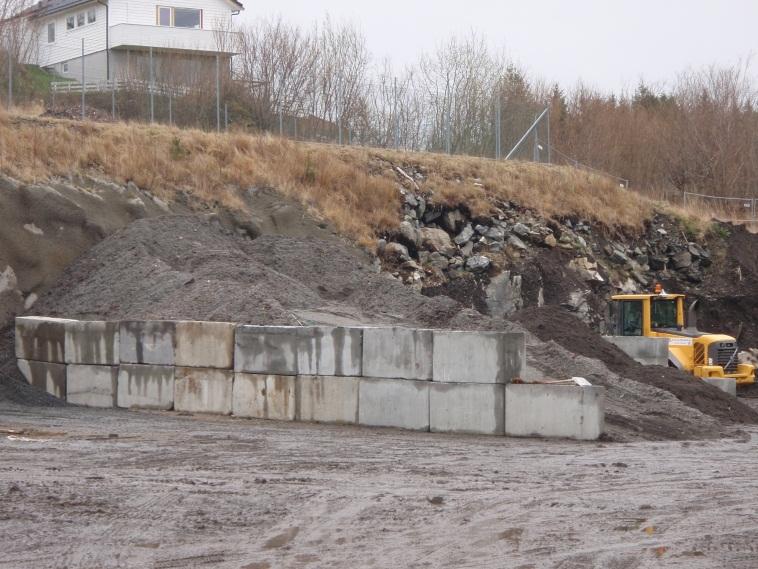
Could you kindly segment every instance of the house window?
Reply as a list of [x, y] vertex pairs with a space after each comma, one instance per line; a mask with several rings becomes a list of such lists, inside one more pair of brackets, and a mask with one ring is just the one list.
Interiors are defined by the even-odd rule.
[[85, 25], [85, 15], [82, 11], [82, 13], [77, 14], [76, 19], [77, 17], [77, 27], [80, 27]]
[[55, 23], [53, 22], [54, 23], [49, 23], [47, 27], [47, 39], [48, 43], [54, 43], [55, 41]]
[[73, 30], [75, 27], [75, 16], [71, 15], [73, 16], [68, 16], [66, 19], [66, 24], [67, 30]]
[[202, 11], [199, 9], [175, 8], [174, 11], [174, 27], [201, 29], [202, 25]]
[[168, 7], [158, 7], [158, 25], [167, 27], [171, 26], [172, 9]]
[[64, 73], [68, 73], [69, 69], [69, 64], [66, 62], [65, 61], [62, 65], [62, 70]]
[[160, 26], [165, 26], [185, 28], [198, 29], [202, 29], [202, 10], [198, 9], [163, 7], [159, 6], [157, 9], [157, 24]]
[[87, 11], [87, 23], [90, 24], [96, 22], [96, 11], [97, 10], [93, 9]]

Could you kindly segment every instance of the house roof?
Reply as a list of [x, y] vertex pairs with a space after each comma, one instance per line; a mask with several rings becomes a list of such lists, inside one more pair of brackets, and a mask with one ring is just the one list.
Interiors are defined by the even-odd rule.
[[[57, 13], [74, 7], [92, 2], [94, 0], [41, 0], [34, 5], [20, 13], [19, 16], [25, 16], [42, 17]], [[244, 9], [242, 2], [239, 0], [227, 0], [236, 6], [240, 9]]]

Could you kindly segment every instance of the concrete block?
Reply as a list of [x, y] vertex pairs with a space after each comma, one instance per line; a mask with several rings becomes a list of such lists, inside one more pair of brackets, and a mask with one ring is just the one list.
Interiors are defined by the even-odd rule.
[[65, 324], [65, 357], [66, 363], [77, 364], [114, 366], [119, 364], [119, 322], [94, 321], [72, 321]]
[[29, 384], [42, 390], [58, 398], [66, 400], [66, 365], [63, 364], [20, 359], [17, 362], [17, 367]]
[[39, 317], [16, 317], [15, 322], [15, 352], [16, 358], [41, 362], [65, 363], [65, 324], [76, 321], [66, 319]]
[[175, 373], [174, 410], [195, 413], [206, 413], [227, 415], [232, 413], [232, 393], [234, 377], [234, 373], [231, 371], [206, 368], [184, 367], [177, 367]]
[[189, 367], [225, 369], [232, 369], [234, 352], [234, 336], [236, 325], [231, 323], [214, 322], [178, 321], [175, 327], [176, 334], [175, 361], [176, 366]]
[[67, 401], [74, 404], [92, 407], [111, 408], [117, 405], [118, 367], [113, 366], [69, 364], [67, 371]]
[[359, 378], [353, 377], [297, 376], [297, 420], [315, 422], [351, 424], [356, 424], [358, 420]]
[[398, 328], [364, 328], [363, 333], [363, 340], [362, 375], [367, 377], [427, 380], [432, 380], [433, 330]]
[[604, 431], [604, 400], [605, 388], [596, 386], [586, 387], [559, 385], [529, 384], [510, 384], [506, 386], [505, 403], [505, 434], [509, 436], [570, 438], [581, 440], [597, 440]]
[[736, 379], [730, 378], [703, 378], [703, 381], [718, 388], [719, 389], [735, 397], [737, 396], [737, 384]]
[[525, 361], [525, 334], [519, 333], [443, 331], [435, 330], [433, 352], [433, 378], [435, 382], [452, 383], [509, 383], [512, 379], [521, 377], [522, 371]]
[[503, 435], [505, 415], [505, 388], [503, 384], [441, 383], [430, 383], [430, 430], [434, 432], [450, 432], [493, 435]]
[[636, 336], [603, 336], [605, 340], [615, 345], [624, 352], [639, 363], [645, 365], [651, 365], [668, 366], [669, 356], [669, 339], [665, 338], [652, 338]]
[[343, 376], [360, 376], [362, 368], [362, 338], [363, 330], [359, 328], [315, 326], [298, 329], [298, 373], [302, 375]]
[[171, 366], [143, 365], [132, 364], [121, 364], [119, 368], [117, 398], [117, 406], [123, 408], [133, 408], [171, 410], [174, 404], [175, 376], [175, 368]]
[[294, 421], [296, 417], [296, 378], [292, 376], [284, 376], [235, 373], [232, 400], [232, 414], [239, 417]]
[[119, 356], [122, 363], [163, 365], [168, 366], [175, 364], [175, 322], [169, 321], [121, 321], [119, 335]]
[[298, 375], [298, 327], [253, 326], [241, 325], [236, 328], [235, 341], [235, 371], [271, 375]]
[[429, 391], [430, 383], [425, 381], [418, 381], [375, 378], [361, 378], [359, 388], [359, 424], [369, 426], [392, 427], [414, 430], [429, 431]]

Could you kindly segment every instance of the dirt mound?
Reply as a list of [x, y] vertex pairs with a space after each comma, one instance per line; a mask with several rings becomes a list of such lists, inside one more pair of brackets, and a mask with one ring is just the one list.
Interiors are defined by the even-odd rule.
[[461, 306], [447, 297], [426, 298], [385, 274], [378, 273], [363, 252], [337, 240], [324, 240], [265, 235], [252, 240], [224, 227], [212, 216], [182, 215], [139, 220], [95, 246], [66, 269], [58, 282], [33, 308], [33, 313], [84, 318], [146, 318], [193, 319], [271, 324], [332, 323], [408, 323], [443, 326], [461, 311]]
[[554, 306], [547, 306], [539, 308], [529, 308], [516, 313], [513, 318], [543, 341], [554, 341], [569, 351], [583, 356], [601, 361], [612, 371], [624, 378], [653, 386], [671, 393], [684, 404], [712, 417], [731, 422], [758, 424], [758, 413], [740, 401], [701, 381], [694, 380], [691, 375], [672, 368], [643, 366], [635, 361], [615, 346], [607, 342], [585, 324], [564, 309]]

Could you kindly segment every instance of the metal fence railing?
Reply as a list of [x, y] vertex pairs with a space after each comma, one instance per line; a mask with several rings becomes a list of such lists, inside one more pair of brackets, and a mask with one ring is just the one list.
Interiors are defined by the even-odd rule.
[[740, 222], [753, 222], [758, 221], [758, 198], [746, 197], [736, 197], [718, 196], [689, 192], [683, 192], [683, 204], [685, 208], [696, 208], [707, 209], [717, 215], [721, 215], [733, 221]]

